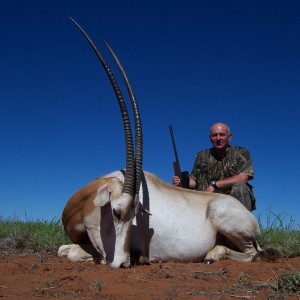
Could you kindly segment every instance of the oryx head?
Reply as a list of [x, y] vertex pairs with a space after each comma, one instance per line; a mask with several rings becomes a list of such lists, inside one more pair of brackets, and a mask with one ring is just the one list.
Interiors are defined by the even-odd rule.
[[122, 114], [125, 137], [126, 145], [126, 172], [124, 184], [121, 194], [111, 200], [109, 189], [105, 186], [99, 188], [97, 197], [94, 201], [95, 206], [103, 206], [110, 202], [111, 206], [112, 216], [115, 229], [115, 236], [114, 255], [113, 260], [109, 263], [111, 267], [115, 268], [122, 267], [130, 267], [130, 237], [132, 221], [138, 208], [139, 201], [138, 196], [142, 173], [143, 144], [142, 127], [138, 106], [131, 85], [123, 68], [115, 54], [109, 45], [104, 40], [104, 42], [120, 71], [128, 91], [133, 111], [135, 126], [135, 148], [134, 150], [131, 125], [126, 105], [119, 86], [112, 71], [93, 42], [77, 22], [70, 18], [76, 24], [95, 52], [110, 81], [116, 96]]

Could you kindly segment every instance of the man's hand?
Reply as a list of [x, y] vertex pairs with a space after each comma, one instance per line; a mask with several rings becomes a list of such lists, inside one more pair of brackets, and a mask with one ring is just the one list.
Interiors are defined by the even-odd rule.
[[206, 189], [205, 192], [211, 192], [211, 193], [215, 192], [215, 188], [213, 186], [209, 185]]
[[173, 185], [176, 186], [180, 186], [181, 181], [179, 177], [174, 175], [172, 178]]

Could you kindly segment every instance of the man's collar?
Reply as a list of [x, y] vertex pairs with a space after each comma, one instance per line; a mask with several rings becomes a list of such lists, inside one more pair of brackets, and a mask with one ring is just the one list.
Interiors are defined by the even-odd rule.
[[211, 154], [217, 159], [221, 159], [225, 157], [226, 157], [227, 154], [229, 150], [230, 146], [229, 144], [228, 147], [227, 147], [224, 155], [219, 155], [215, 149], [216, 148], [211, 148]]

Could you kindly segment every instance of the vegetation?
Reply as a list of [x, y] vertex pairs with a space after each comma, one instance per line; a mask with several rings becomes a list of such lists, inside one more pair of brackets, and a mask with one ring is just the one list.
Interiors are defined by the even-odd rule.
[[300, 256], [300, 225], [296, 224], [294, 219], [285, 214], [275, 214], [269, 211], [267, 215], [267, 223], [266, 228], [261, 224], [259, 217], [259, 222], [261, 230], [261, 235], [259, 241], [260, 246], [263, 248], [271, 247], [275, 248], [285, 257], [293, 257]]
[[0, 217], [0, 254], [25, 253], [50, 252], [57, 252], [59, 246], [70, 243], [70, 241], [65, 234], [61, 220], [52, 219], [52, 221], [32, 220], [21, 221], [17, 218], [4, 218]]
[[280, 275], [278, 279], [278, 289], [284, 292], [285, 293], [300, 293], [300, 272], [294, 271], [289, 271]]

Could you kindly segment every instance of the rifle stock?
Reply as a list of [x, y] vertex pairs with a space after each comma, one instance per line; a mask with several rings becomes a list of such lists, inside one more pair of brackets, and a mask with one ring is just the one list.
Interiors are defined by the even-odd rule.
[[180, 168], [177, 163], [178, 162], [174, 161], [173, 164], [174, 175], [180, 177], [181, 177], [181, 173]]
[[174, 160], [173, 165], [174, 175], [179, 177], [180, 179], [180, 186], [184, 188], [189, 188], [189, 180], [188, 173], [187, 171], [181, 172], [181, 170], [179, 160], [174, 137], [173, 130], [171, 125], [169, 125], [169, 128], [172, 142], [175, 158], [175, 162]]

